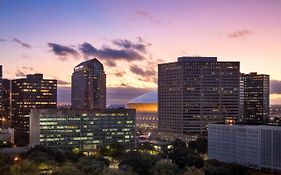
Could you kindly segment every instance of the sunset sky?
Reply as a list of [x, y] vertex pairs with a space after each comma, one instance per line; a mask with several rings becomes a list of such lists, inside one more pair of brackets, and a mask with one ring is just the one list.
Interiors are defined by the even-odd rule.
[[219, 61], [240, 61], [241, 73], [257, 72], [270, 75], [271, 83], [271, 104], [281, 104], [281, 70], [280, 66], [281, 50], [281, 0], [237, 0], [233, 1], [219, 0], [126, 0], [85, 0], [81, 1], [73, 0], [0, 0], [0, 62], [3, 66], [5, 78], [15, 78], [22, 77], [29, 73], [43, 73], [45, 78], [54, 78], [59, 80], [59, 102], [69, 102], [71, 75], [75, 66], [84, 60], [96, 57], [104, 64], [107, 76], [108, 96], [108, 103], [124, 103], [129, 99], [149, 90], [157, 88], [157, 64], [176, 61], [178, 56], [217, 56]]

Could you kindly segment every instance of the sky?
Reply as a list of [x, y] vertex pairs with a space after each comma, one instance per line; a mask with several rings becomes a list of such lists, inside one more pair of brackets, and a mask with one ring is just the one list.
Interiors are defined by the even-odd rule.
[[132, 98], [151, 90], [157, 89], [157, 64], [176, 61], [179, 56], [217, 56], [219, 61], [240, 61], [240, 69], [242, 73], [256, 72], [270, 75], [271, 83], [271, 104], [281, 104], [281, 71], [280, 67], [281, 49], [281, 0], [238, 0], [234, 1], [216, 0], [132, 0], [85, 0], [81, 1], [73, 0], [0, 0], [0, 63], [3, 67], [5, 78], [18, 78], [33, 73], [43, 73], [45, 78], [54, 78], [58, 80], [58, 102], [70, 102], [70, 84], [73, 68], [85, 59], [98, 58], [104, 65], [107, 76], [107, 103], [114, 104], [125, 103]]

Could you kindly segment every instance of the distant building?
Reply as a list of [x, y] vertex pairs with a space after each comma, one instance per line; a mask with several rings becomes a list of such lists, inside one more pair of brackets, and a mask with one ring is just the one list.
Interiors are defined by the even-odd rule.
[[158, 108], [157, 91], [152, 91], [144, 94], [133, 99], [128, 102], [128, 107], [131, 108], [136, 109], [136, 125], [139, 131], [146, 131], [151, 132], [149, 131], [154, 131], [157, 129], [158, 121]]
[[6, 128], [10, 127], [10, 80], [6, 79], [0, 78], [0, 128]]
[[216, 160], [228, 163], [237, 163], [246, 166], [254, 168], [272, 171], [281, 171], [281, 126], [255, 125], [236, 125], [214, 124], [208, 124], [208, 155], [209, 159], [216, 159]]
[[239, 98], [240, 66], [240, 62], [218, 61], [216, 57], [180, 57], [177, 62], [158, 64], [158, 115], [159, 121], [158, 125], [160, 137], [168, 139], [173, 139], [178, 138], [185, 139], [186, 141], [195, 139], [199, 135], [205, 135], [207, 132], [207, 124], [212, 123], [223, 122], [225, 117], [231, 117], [238, 118], [239, 110]]
[[29, 75], [25, 78], [18, 79], [12, 80], [12, 104], [11, 108], [12, 120], [11, 124], [15, 131], [15, 144], [18, 146], [25, 146], [29, 144], [29, 118], [30, 110], [35, 108], [42, 109], [57, 108], [57, 81], [52, 79], [43, 79], [43, 74], [35, 74], [33, 75]]
[[4, 78], [3, 77], [2, 69], [2, 65], [0, 65], [0, 79]]
[[0, 128], [0, 141], [9, 142], [14, 143], [14, 129], [11, 128], [5, 129]]
[[267, 123], [269, 119], [269, 102], [270, 104], [269, 97], [270, 92], [269, 89], [269, 75], [259, 74], [255, 73], [257, 72], [253, 72], [249, 74], [241, 74], [241, 86], [240, 91], [241, 107], [240, 122], [242, 122], [246, 124], [260, 124]]
[[270, 113], [269, 124], [272, 125], [281, 125], [281, 105], [271, 105], [270, 109]]
[[85, 110], [79, 109], [33, 109], [30, 116], [30, 146], [38, 145], [38, 144], [46, 146], [46, 147], [59, 149], [65, 151], [70, 151], [73, 149], [78, 149], [81, 151], [88, 153], [93, 153], [102, 146], [107, 146], [114, 142], [118, 142], [123, 145], [127, 149], [134, 149], [136, 145], [135, 140], [135, 109], [130, 109], [118, 109]]
[[106, 75], [104, 71], [104, 68], [101, 62], [100, 62], [96, 59], [92, 59], [83, 62], [76, 66], [72, 75], [71, 98], [71, 100], [72, 108], [77, 109], [102, 109], [106, 107]]

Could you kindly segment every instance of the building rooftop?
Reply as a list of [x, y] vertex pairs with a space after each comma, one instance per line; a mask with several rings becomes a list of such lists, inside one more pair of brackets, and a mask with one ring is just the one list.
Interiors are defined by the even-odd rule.
[[88, 60], [87, 60], [83, 62], [82, 62], [75, 67], [74, 69], [82, 66], [95, 65], [97, 65], [101, 68], [99, 69], [103, 69], [103, 66], [101, 62], [96, 58]]
[[133, 99], [128, 102], [129, 104], [132, 103], [158, 103], [158, 93], [155, 89], [155, 91], [151, 91], [137, 97]]
[[178, 58], [178, 62], [217, 62], [217, 57], [192, 57], [186, 56], [184, 57], [180, 57]]

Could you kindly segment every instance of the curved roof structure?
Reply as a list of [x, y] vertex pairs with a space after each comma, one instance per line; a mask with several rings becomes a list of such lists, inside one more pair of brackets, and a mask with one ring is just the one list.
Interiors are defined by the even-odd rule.
[[158, 93], [155, 89], [155, 91], [151, 91], [137, 97], [133, 99], [128, 102], [129, 104], [132, 103], [158, 103]]

